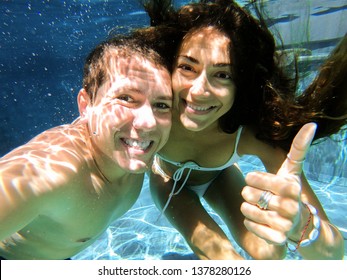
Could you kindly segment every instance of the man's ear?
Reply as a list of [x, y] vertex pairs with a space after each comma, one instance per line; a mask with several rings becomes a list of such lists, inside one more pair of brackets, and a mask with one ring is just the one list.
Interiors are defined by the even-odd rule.
[[90, 103], [90, 98], [88, 94], [84, 88], [83, 88], [79, 91], [78, 95], [77, 100], [80, 117], [80, 120], [83, 122], [87, 122], [88, 118], [88, 108], [91, 104]]

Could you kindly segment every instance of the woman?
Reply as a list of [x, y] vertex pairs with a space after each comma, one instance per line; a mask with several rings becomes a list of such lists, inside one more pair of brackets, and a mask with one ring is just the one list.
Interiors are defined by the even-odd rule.
[[[273, 37], [261, 21], [257, 21], [231, 0], [219, 0], [186, 5], [175, 11], [167, 1], [148, 1], [144, 4], [153, 25], [158, 25], [160, 30], [171, 30], [169, 55], [177, 46], [172, 78], [174, 97], [173, 123], [169, 141], [156, 157], [150, 179], [151, 192], [155, 202], [172, 224], [179, 230], [198, 257], [202, 259], [241, 259], [223, 231], [209, 215], [200, 202], [201, 196], [220, 215], [238, 244], [254, 259], [279, 259], [285, 256], [287, 248], [299, 251], [305, 259], [341, 259], [343, 255], [343, 239], [340, 233], [329, 221], [317, 198], [302, 173], [302, 163], [316, 129], [316, 124], [307, 124], [299, 132], [289, 153], [289, 147], [295, 135], [304, 124], [314, 121], [318, 124], [316, 139], [338, 131], [346, 121], [346, 104], [332, 114], [330, 109], [344, 99], [342, 91], [339, 96], [329, 96], [331, 90], [324, 93], [326, 104], [314, 103], [310, 90], [299, 101], [295, 97], [295, 86], [282, 72], [275, 60], [275, 45]], [[241, 156], [248, 154], [259, 156], [268, 173], [249, 173], [245, 182], [240, 172], [234, 164]]]

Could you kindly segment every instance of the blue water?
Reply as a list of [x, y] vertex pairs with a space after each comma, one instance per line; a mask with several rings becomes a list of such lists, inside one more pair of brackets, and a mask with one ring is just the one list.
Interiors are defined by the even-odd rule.
[[[106, 37], [113, 27], [125, 33], [132, 28], [148, 25], [149, 21], [136, 0], [86, 0], [46, 1], [1, 0], [0, 5], [0, 93], [0, 156], [22, 144], [44, 130], [73, 120], [78, 116], [76, 96], [81, 85], [83, 60], [91, 49]], [[152, 203], [146, 181], [139, 199], [132, 209], [108, 229], [95, 244], [76, 256], [75, 259], [191, 259], [195, 257], [181, 236], [163, 217], [158, 221], [159, 212]], [[318, 66], [347, 30], [347, 0], [317, 0], [303, 1], [269, 0], [267, 6], [268, 14], [276, 30], [280, 32], [284, 44], [287, 48], [301, 47], [306, 50], [300, 60], [301, 74], [303, 78], [301, 88], [305, 87], [311, 81]], [[347, 236], [347, 221], [345, 217], [347, 213], [347, 172], [346, 155], [347, 151], [346, 134], [341, 133], [335, 136], [335, 141], [329, 139], [311, 148], [304, 169], [309, 180], [332, 222], [340, 229], [346, 240]], [[258, 160], [252, 157], [244, 157], [240, 164], [244, 173], [262, 167]], [[212, 211], [211, 214], [227, 233], [226, 228]], [[297, 255], [288, 255], [288, 259], [301, 258]], [[178, 5], [188, 1], [175, 1]], [[248, 1], [239, 1], [242, 5]], [[345, 259], [347, 254], [345, 247]]]

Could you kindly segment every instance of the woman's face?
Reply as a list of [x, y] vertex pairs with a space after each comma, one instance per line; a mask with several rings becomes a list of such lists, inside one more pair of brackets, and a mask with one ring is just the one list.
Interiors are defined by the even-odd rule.
[[218, 119], [230, 110], [233, 104], [235, 96], [235, 86], [232, 77], [230, 55], [229, 49], [230, 39], [219, 31], [212, 27], [205, 27], [185, 36], [183, 41], [176, 60], [172, 77], [172, 83], [174, 95], [175, 108], [179, 113], [180, 121], [186, 129], [194, 131], [200, 131], [213, 125], [218, 126]]

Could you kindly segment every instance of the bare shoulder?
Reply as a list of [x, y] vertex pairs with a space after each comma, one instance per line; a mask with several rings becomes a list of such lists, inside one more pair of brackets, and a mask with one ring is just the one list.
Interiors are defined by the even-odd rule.
[[268, 171], [273, 172], [277, 171], [286, 157], [286, 152], [282, 149], [271, 144], [261, 140], [256, 137], [256, 129], [248, 126], [245, 126], [242, 131], [240, 142], [238, 147], [238, 151], [240, 155], [253, 155], [258, 157], [263, 163]]
[[62, 150], [66, 149], [69, 151], [79, 148], [77, 147], [83, 145], [84, 141], [83, 127], [80, 125], [72, 125], [68, 124], [66, 125], [58, 126], [47, 130], [39, 134], [33, 138], [28, 142], [14, 149], [5, 155], [1, 158], [1, 162], [8, 160], [16, 156], [23, 155], [30, 156], [37, 153], [48, 153], [54, 155], [54, 150]]
[[[59, 184], [59, 177], [63, 180], [78, 169], [78, 165], [83, 163], [83, 158], [85, 158], [86, 149], [83, 139], [82, 129], [69, 125], [65, 125], [50, 129], [40, 134], [25, 144], [13, 150], [0, 159], [0, 175], [3, 180], [13, 180], [15, 177], [24, 186], [27, 181], [32, 183], [35, 179], [40, 183], [42, 187], [49, 184], [50, 188], [56, 184]], [[65, 174], [65, 176], [58, 176], [60, 174]]]
[[238, 153], [241, 155], [257, 155], [258, 157], [259, 151], [261, 151], [263, 147], [264, 146], [268, 146], [263, 142], [256, 138], [256, 130], [253, 128], [249, 126], [243, 126], [242, 131], [238, 147]]
[[82, 177], [80, 170], [88, 170], [86, 163], [83, 145], [82, 129], [74, 126], [66, 125], [48, 130], [37, 136], [27, 143], [13, 150], [0, 159], [0, 223], [2, 230], [0, 235], [1, 239], [12, 234], [32, 221], [35, 217], [59, 198], [64, 196], [61, 194], [71, 186], [80, 183], [80, 177]]

